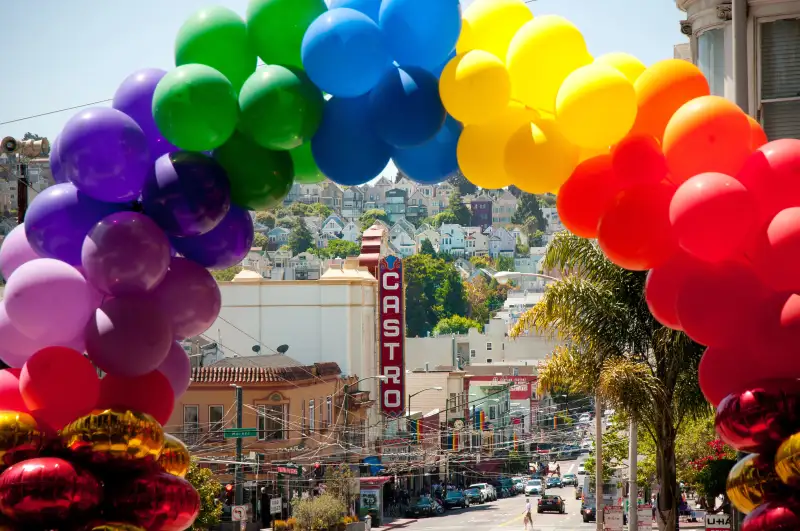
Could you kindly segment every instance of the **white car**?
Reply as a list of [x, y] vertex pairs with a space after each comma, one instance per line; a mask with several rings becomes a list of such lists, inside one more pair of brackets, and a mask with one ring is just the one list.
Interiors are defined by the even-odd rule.
[[496, 500], [496, 495], [494, 489], [490, 484], [486, 483], [478, 483], [476, 484], [472, 484], [467, 488], [476, 488], [480, 490], [483, 494], [486, 501], [491, 501]]
[[524, 495], [543, 495], [545, 488], [541, 479], [532, 479], [527, 482], [524, 489]]
[[578, 469], [577, 474], [581, 475], [585, 475], [586, 474], [585, 467], [584, 463], [580, 463], [578, 466]]
[[578, 422], [580, 424], [587, 424], [591, 421], [590, 414], [588, 413], [584, 413], [579, 417]]

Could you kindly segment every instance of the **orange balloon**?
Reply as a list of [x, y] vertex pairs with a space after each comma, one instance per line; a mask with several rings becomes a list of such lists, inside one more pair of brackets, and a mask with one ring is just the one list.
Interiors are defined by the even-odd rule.
[[701, 96], [683, 105], [671, 118], [664, 133], [662, 147], [670, 172], [670, 178], [674, 183], [679, 184], [700, 173], [713, 172], [736, 175], [751, 152], [751, 127], [746, 115], [738, 106], [722, 97], [714, 96]]
[[768, 138], [761, 125], [761, 124], [752, 117], [748, 115], [748, 120], [750, 125], [751, 131], [751, 150], [754, 151], [768, 142]]
[[634, 82], [638, 107], [637, 118], [631, 133], [650, 135], [661, 141], [668, 122], [674, 113], [684, 104], [694, 98], [710, 94], [709, 84], [702, 72], [695, 66], [687, 61], [675, 59], [668, 59], [656, 63], [647, 68]]

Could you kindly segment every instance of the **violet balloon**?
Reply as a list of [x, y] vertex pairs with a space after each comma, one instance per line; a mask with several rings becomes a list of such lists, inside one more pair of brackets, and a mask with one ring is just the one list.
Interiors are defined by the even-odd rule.
[[25, 335], [46, 345], [72, 340], [80, 334], [90, 317], [94, 298], [86, 280], [77, 269], [63, 262], [48, 258], [40, 258], [21, 265], [10, 277], [4, 292], [4, 301], [7, 314], [14, 326]]
[[129, 377], [141, 376], [157, 369], [165, 359], [173, 342], [172, 331], [168, 318], [157, 306], [151, 298], [144, 296], [134, 296], [109, 299], [97, 310], [86, 327], [85, 337], [87, 354], [92, 362], [108, 374], [116, 376]]
[[41, 257], [30, 245], [27, 238], [24, 223], [14, 228], [5, 238], [0, 245], [0, 271], [5, 279], [8, 279], [13, 272], [21, 265], [30, 261]]
[[158, 305], [171, 320], [174, 337], [179, 340], [199, 335], [209, 329], [218, 316], [221, 308], [221, 294], [217, 282], [206, 269], [197, 263], [185, 258], [173, 258], [169, 265], [169, 269], [163, 280], [152, 293]]
[[59, 138], [57, 137], [55, 141], [51, 144], [50, 149], [49, 160], [51, 173], [56, 184], [63, 183], [68, 181], [63, 168], [60, 157]]
[[201, 235], [210, 231], [223, 219], [230, 207], [230, 185], [224, 170], [215, 160], [200, 153], [186, 152], [177, 152], [164, 155], [157, 160], [146, 181], [142, 195], [144, 210], [168, 235], [181, 237]]
[[46, 188], [34, 199], [26, 213], [25, 222], [27, 238], [31, 246], [39, 255], [60, 260], [75, 266], [81, 266], [81, 250], [84, 239], [95, 224], [108, 215], [122, 210], [126, 207], [121, 204], [100, 202], [79, 191], [72, 183], [63, 183]]
[[130, 202], [138, 198], [151, 164], [149, 151], [144, 133], [137, 123], [123, 112], [110, 108], [98, 107], [82, 111], [66, 123], [58, 140], [59, 157], [65, 176], [82, 191], [97, 200], [111, 202]]
[[158, 83], [167, 72], [161, 69], [147, 68], [134, 72], [124, 80], [115, 93], [111, 107], [124, 113], [134, 120], [141, 128], [146, 138], [149, 149], [150, 159], [154, 161], [164, 154], [174, 151], [178, 151], [177, 147], [168, 142], [159, 131], [152, 114], [152, 104], [153, 94]]
[[171, 347], [167, 356], [158, 369], [169, 381], [174, 393], [175, 399], [177, 399], [184, 394], [190, 385], [191, 375], [191, 363], [189, 357], [179, 342], [173, 342]]
[[209, 269], [224, 269], [240, 263], [246, 256], [253, 244], [254, 234], [253, 223], [249, 212], [235, 205], [231, 205], [228, 213], [214, 229], [206, 234], [199, 236], [184, 238], [171, 238], [172, 245], [179, 254]]
[[134, 212], [119, 212], [108, 216], [95, 225], [83, 242], [82, 253], [82, 264], [87, 279], [100, 291], [107, 294], [117, 296], [134, 294], [149, 291], [159, 284], [166, 274], [170, 261], [170, 244], [167, 237], [154, 221], [142, 214]]

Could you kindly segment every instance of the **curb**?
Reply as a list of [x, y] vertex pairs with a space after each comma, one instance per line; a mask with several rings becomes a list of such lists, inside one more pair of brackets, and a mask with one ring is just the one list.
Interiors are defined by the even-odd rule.
[[399, 522], [392, 522], [382, 526], [375, 528], [382, 530], [389, 530], [399, 528], [411, 524], [418, 522], [418, 519], [409, 519]]

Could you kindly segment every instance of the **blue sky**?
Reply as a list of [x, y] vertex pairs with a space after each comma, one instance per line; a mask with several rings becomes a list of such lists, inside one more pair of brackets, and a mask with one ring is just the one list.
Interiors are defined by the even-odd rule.
[[[173, 66], [173, 39], [181, 24], [193, 11], [215, 3], [224, 5], [244, 15], [248, 0], [139, 0], [135, 2], [115, 0], [40, 0], [4, 2], [0, 49], [5, 51], [0, 86], [0, 136], [19, 136], [29, 131], [54, 139], [63, 125], [76, 111], [59, 112], [12, 123], [6, 122], [111, 98], [118, 84], [132, 71], [146, 67], [169, 68]], [[674, 44], [687, 41], [678, 28], [683, 15], [675, 6], [674, 0], [536, 0], [529, 3], [534, 14], [559, 14], [569, 19], [581, 29], [593, 55], [622, 50], [634, 54], [647, 64], [672, 56]], [[465, 6], [473, 0], [462, 0]]]

